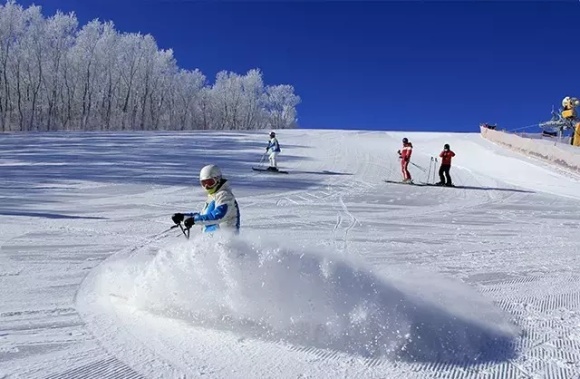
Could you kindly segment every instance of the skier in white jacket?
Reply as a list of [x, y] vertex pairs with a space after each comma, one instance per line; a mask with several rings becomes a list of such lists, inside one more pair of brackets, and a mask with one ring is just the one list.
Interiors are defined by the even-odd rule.
[[203, 232], [208, 233], [214, 232], [218, 230], [226, 230], [238, 235], [240, 228], [240, 213], [237, 201], [227, 181], [222, 175], [220, 168], [215, 165], [207, 165], [202, 168], [200, 172], [200, 183], [208, 195], [204, 208], [201, 212], [183, 213], [175, 213], [172, 217], [173, 222], [176, 224], [183, 222], [187, 229], [191, 228], [194, 224], [202, 225]]
[[270, 139], [266, 148], [266, 153], [269, 154], [269, 159], [270, 165], [268, 168], [269, 171], [278, 171], [277, 164], [277, 156], [281, 151], [279, 143], [276, 137], [275, 131], [270, 133]]

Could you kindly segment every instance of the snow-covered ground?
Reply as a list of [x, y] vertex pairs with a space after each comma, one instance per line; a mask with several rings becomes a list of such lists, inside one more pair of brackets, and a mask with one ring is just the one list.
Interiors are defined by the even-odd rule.
[[[265, 133], [52, 134], [2, 135], [0, 143], [0, 378], [147, 378], [190, 377], [233, 378], [526, 378], [530, 377], [577, 378], [580, 372], [580, 179], [541, 162], [508, 151], [482, 139], [478, 134], [403, 133], [293, 130], [278, 133], [283, 151], [279, 163], [290, 175], [260, 174], [249, 169], [260, 160], [266, 141]], [[205, 163], [219, 163], [232, 185], [242, 211], [242, 236], [235, 238], [201, 235], [196, 228], [188, 241], [177, 231], [166, 232], [173, 212], [198, 210], [205, 199], [196, 176]], [[423, 187], [384, 183], [384, 179], [400, 179], [396, 154], [403, 136], [409, 137], [415, 146], [413, 162], [426, 170], [445, 142], [457, 153], [451, 173], [458, 188]], [[410, 166], [417, 182], [428, 177], [418, 167]]]

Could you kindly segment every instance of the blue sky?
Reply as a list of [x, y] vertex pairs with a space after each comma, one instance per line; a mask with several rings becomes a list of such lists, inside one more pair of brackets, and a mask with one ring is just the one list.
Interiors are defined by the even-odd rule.
[[[241, 73], [253, 68], [261, 68], [267, 84], [292, 84], [303, 102], [298, 108], [299, 125], [304, 128], [455, 131], [476, 131], [480, 122], [494, 122], [510, 130], [550, 119], [551, 105], [558, 105], [565, 95], [580, 97], [580, 1], [448, 1], [298, 2], [264, 1], [240, 2], [153, 0], [35, 0], [47, 16], [59, 9], [66, 12], [74, 11], [82, 24], [92, 19], [112, 20], [120, 31], [152, 33], [161, 48], [172, 48], [180, 66], [189, 69], [198, 68], [212, 80], [216, 73], [224, 69]], [[33, 1], [18, 1], [26, 7]]]

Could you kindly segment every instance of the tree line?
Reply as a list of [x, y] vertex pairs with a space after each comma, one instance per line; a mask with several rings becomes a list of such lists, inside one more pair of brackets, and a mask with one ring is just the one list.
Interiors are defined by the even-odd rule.
[[136, 33], [119, 33], [113, 23], [94, 20], [81, 27], [74, 13], [66, 14], [59, 12], [50, 17], [44, 17], [39, 6], [25, 8], [11, 0], [0, 6], [0, 128], [1, 132], [20, 131], [176, 130], [223, 130], [276, 129], [297, 127], [297, 106], [301, 101], [291, 85], [265, 85], [261, 70], [255, 69], [242, 75], [226, 71], [218, 73], [212, 85], [199, 70], [186, 70], [178, 67], [172, 50], [159, 49], [153, 36]]

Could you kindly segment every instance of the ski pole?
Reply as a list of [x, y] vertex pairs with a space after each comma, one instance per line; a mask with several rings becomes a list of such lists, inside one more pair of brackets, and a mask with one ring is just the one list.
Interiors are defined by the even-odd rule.
[[178, 227], [179, 227], [186, 238], [189, 239], [189, 234], [190, 228], [184, 228], [181, 223], [180, 223], [172, 226], [168, 229], [161, 233], [164, 233], [172, 230]]
[[412, 165], [418, 168], [424, 172], [427, 172], [425, 169], [420, 166], [419, 166], [416, 164], [412, 162], [410, 162]]
[[437, 169], [436, 166], [436, 158], [432, 158], [433, 162], [433, 172], [432, 176], [429, 180], [431, 181], [432, 180], [434, 184], [435, 182], [435, 178], [434, 180], [436, 169]]
[[182, 232], [186, 238], [187, 239], [189, 239], [190, 233], [190, 228], [184, 228], [181, 223], [177, 225], [180, 227], [180, 228]]
[[159, 235], [161, 235], [165, 233], [169, 232], [174, 229], [178, 227], [180, 225], [176, 224], [167, 229], [159, 233]]
[[435, 156], [434, 160], [434, 164], [433, 177], [433, 183], [435, 183], [435, 176], [437, 164], [437, 159]]
[[267, 153], [264, 153], [261, 157], [260, 161], [258, 165], [259, 166], [261, 166], [263, 161], [264, 161], [265, 156], [266, 158]]

